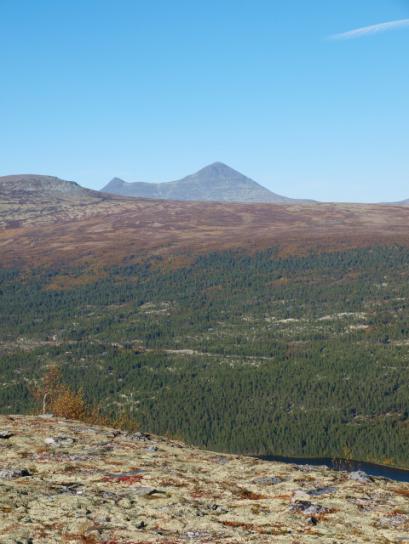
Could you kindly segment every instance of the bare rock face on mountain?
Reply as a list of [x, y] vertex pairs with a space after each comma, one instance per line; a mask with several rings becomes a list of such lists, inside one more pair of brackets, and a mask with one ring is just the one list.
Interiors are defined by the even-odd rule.
[[111, 180], [102, 190], [107, 192], [124, 196], [141, 197], [159, 199], [209, 201], [269, 203], [298, 203], [302, 201], [285, 197], [272, 192], [258, 183], [226, 165], [220, 162], [216, 162], [180, 180], [162, 183], [150, 183], [140, 182], [128, 183], [118, 178]]

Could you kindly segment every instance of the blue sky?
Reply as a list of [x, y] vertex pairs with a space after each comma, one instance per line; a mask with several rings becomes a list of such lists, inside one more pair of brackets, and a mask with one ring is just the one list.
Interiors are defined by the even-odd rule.
[[409, 0], [105, 0], [0, 0], [0, 175], [28, 172], [55, 175], [98, 189], [116, 175], [130, 181], [166, 181], [182, 177], [211, 162], [223, 161], [280, 194], [326, 200], [357, 201], [396, 200], [409, 197], [409, 26], [403, 26], [343, 39], [328, 39], [333, 35], [376, 24], [409, 18]]

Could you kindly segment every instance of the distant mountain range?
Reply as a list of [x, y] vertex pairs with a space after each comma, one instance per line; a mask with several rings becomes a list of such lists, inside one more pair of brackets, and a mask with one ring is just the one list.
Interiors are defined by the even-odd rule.
[[[292, 205], [296, 201], [275, 195], [246, 177], [244, 187], [255, 188], [272, 199], [268, 202], [238, 202], [231, 186], [235, 184], [230, 176], [226, 183], [231, 191], [224, 198], [230, 197], [234, 202], [168, 200], [149, 198], [132, 198], [84, 188], [74, 182], [43, 175], [25, 174], [0, 177], [0, 264], [14, 265], [24, 262], [38, 267], [39, 263], [72, 263], [94, 262], [112, 264], [134, 259], [141, 255], [162, 255], [188, 251], [197, 254], [229, 248], [262, 248], [281, 247], [288, 251], [305, 251], [308, 247], [321, 251], [326, 247], [335, 248], [359, 247], [375, 240], [380, 244], [408, 244], [409, 207], [404, 205], [352, 204], [321, 203], [310, 205]], [[201, 171], [183, 182], [197, 190], [188, 197], [198, 199], [201, 194], [196, 186], [195, 179], [200, 188], [203, 175]], [[204, 173], [216, 171], [219, 187], [223, 172], [233, 175], [230, 168], [217, 164], [204, 169]], [[237, 190], [243, 197], [242, 176], [237, 173]], [[220, 199], [220, 191], [204, 197]], [[258, 198], [253, 191], [250, 198]]]
[[[203, 168], [196, 173], [175, 181], [159, 183], [136, 182], [130, 183], [118, 178], [114, 178], [100, 191], [86, 188], [73, 181], [69, 181], [53, 176], [34, 174], [19, 174], [0, 177], [0, 202], [4, 204], [21, 206], [30, 205], [33, 212], [38, 205], [38, 213], [46, 205], [50, 212], [72, 204], [79, 206], [108, 200], [132, 197], [136, 198], [183, 201], [192, 201], [254, 203], [299, 204], [318, 204], [316, 200], [291, 198], [275, 193], [230, 167], [220, 162], [216, 162]], [[380, 205], [399, 206], [409, 206], [409, 198], [400, 201], [379, 203]], [[2, 210], [0, 206], [0, 224]]]
[[250, 203], [297, 203], [314, 202], [306, 200], [289, 198], [272, 192], [260, 184], [221, 162], [216, 162], [203, 168], [197, 172], [175, 181], [159, 183], [136, 182], [130, 183], [118, 178], [112, 179], [101, 191], [128, 197], [141, 197], [155, 199], [204, 201], [237, 202]]
[[381, 204], [390, 205], [405, 206], [409, 206], [409, 199], [405, 199], [400, 201], [394, 202], [387, 202]]

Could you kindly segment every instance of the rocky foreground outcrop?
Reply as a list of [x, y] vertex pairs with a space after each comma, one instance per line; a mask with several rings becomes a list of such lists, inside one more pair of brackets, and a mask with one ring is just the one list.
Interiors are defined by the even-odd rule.
[[371, 479], [361, 473], [335, 472], [327, 469], [265, 462], [253, 458], [219, 454], [193, 448], [179, 442], [141, 433], [129, 433], [51, 417], [0, 416], [0, 544], [61, 543], [77, 542], [89, 544], [196, 543], [327, 543], [409, 543], [409, 485], [380, 479]]

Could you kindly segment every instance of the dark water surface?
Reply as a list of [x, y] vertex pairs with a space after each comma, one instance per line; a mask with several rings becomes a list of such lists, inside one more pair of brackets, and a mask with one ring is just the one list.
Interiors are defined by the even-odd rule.
[[302, 465], [309, 465], [316, 466], [325, 465], [332, 469], [352, 472], [353, 471], [363, 471], [370, 476], [379, 477], [383, 477], [402, 482], [409, 482], [409, 470], [407, 470], [364, 462], [342, 460], [327, 458], [297, 458], [271, 455], [258, 457], [263, 460], [272, 461]]

